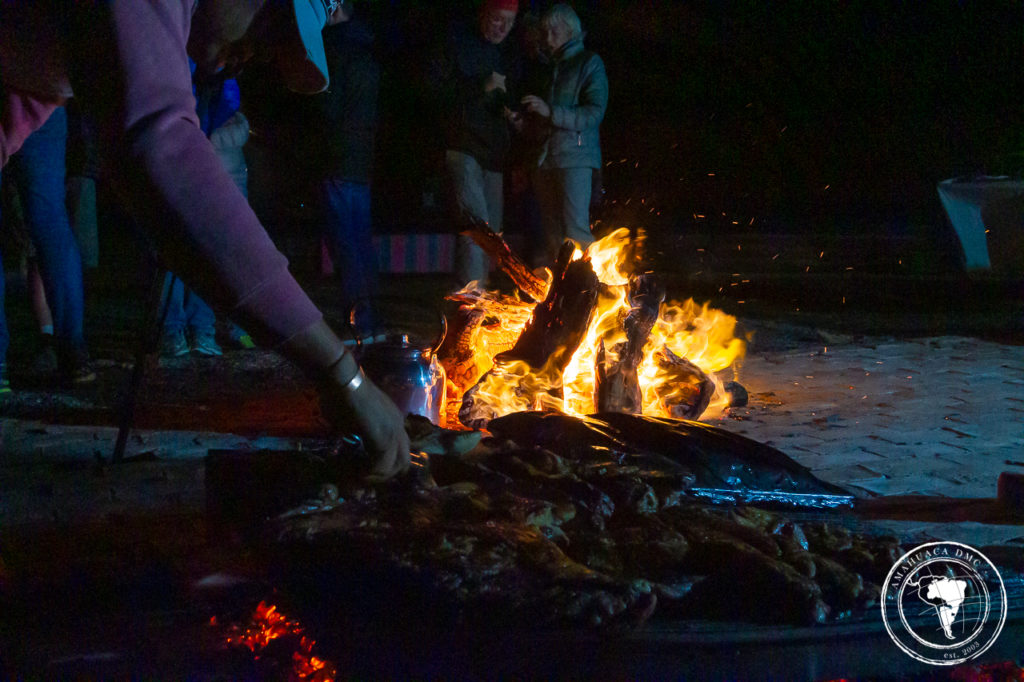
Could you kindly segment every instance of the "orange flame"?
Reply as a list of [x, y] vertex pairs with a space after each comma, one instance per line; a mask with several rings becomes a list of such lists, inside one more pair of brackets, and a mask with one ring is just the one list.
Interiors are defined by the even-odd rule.
[[289, 676], [289, 682], [333, 682], [338, 674], [333, 664], [312, 654], [316, 641], [305, 636], [303, 628], [299, 622], [288, 618], [274, 606], [261, 601], [255, 609], [248, 623], [243, 626], [232, 624], [225, 638], [225, 644], [242, 647], [258, 655], [274, 640], [286, 637], [299, 637], [296, 650], [292, 655], [292, 669]]
[[[562, 372], [551, 359], [539, 369], [520, 361], [505, 362], [492, 365], [497, 354], [511, 347], [527, 323], [534, 304], [521, 302], [514, 308], [498, 304], [496, 299], [478, 291], [474, 303], [486, 310], [489, 304], [503, 309], [492, 316], [495, 323], [489, 328], [481, 327], [473, 346], [476, 350], [474, 361], [482, 378], [476, 386], [474, 400], [487, 406], [494, 417], [525, 410], [550, 410], [576, 415], [595, 413], [596, 362], [599, 350], [603, 348], [607, 360], [614, 359], [617, 344], [627, 340], [623, 322], [631, 308], [628, 296], [632, 260], [641, 243], [632, 239], [629, 228], [620, 228], [590, 246], [585, 253], [578, 248], [572, 259], [587, 258], [603, 286], [599, 294], [597, 304], [582, 342]], [[670, 301], [662, 304], [657, 320], [648, 338], [637, 370], [642, 396], [643, 414], [670, 417], [669, 407], [686, 387], [675, 385], [679, 376], [659, 361], [666, 349], [696, 365], [715, 382], [715, 394], [709, 409], [721, 410], [728, 402], [717, 373], [741, 359], [745, 352], [745, 341], [735, 337], [736, 318], [721, 311], [697, 304], [692, 299], [684, 302]], [[457, 401], [470, 384], [455, 393]], [[458, 410], [449, 410], [451, 420]]]

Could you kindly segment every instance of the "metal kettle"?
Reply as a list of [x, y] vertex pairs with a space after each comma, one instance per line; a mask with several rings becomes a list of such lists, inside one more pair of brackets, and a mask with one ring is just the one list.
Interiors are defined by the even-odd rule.
[[389, 334], [373, 343], [359, 341], [356, 351], [360, 364], [365, 372], [396, 404], [404, 414], [412, 413], [426, 417], [436, 424], [440, 424], [444, 416], [446, 397], [445, 372], [436, 355], [446, 332], [446, 324], [443, 315], [439, 315], [442, 325], [441, 333], [436, 343], [430, 346], [413, 343], [407, 333]]

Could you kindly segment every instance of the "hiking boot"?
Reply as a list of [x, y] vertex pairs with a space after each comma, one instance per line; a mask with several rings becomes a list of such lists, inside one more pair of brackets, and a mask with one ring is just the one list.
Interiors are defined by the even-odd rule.
[[223, 356], [223, 351], [215, 339], [215, 334], [213, 330], [194, 330], [192, 338], [192, 350], [195, 352], [205, 356]]
[[183, 330], [171, 330], [165, 329], [162, 336], [160, 351], [161, 357], [170, 358], [180, 357], [186, 355], [191, 351]]

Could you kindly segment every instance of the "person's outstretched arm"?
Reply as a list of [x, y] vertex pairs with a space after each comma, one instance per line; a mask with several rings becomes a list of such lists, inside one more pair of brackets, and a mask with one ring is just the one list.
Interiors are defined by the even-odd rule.
[[408, 441], [398, 409], [367, 379], [358, 385], [355, 361], [323, 320], [322, 315], [289, 272], [286, 258], [278, 251], [223, 166], [197, 122], [186, 49], [193, 0], [114, 0], [103, 4], [84, 3], [70, 13], [66, 35], [71, 84], [79, 100], [97, 122], [100, 149], [120, 193], [155, 244], [163, 262], [219, 310], [238, 322], [266, 346], [278, 348], [319, 383], [325, 415], [340, 429], [351, 429], [363, 437], [374, 460], [374, 474], [391, 475], [408, 465]]

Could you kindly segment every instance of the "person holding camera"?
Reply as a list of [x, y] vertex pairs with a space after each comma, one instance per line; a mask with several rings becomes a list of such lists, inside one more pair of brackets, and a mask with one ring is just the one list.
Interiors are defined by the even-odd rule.
[[541, 128], [541, 142], [537, 145], [533, 183], [539, 204], [546, 245], [547, 265], [552, 264], [563, 241], [569, 237], [585, 247], [593, 241], [589, 215], [595, 174], [601, 169], [600, 126], [608, 106], [609, 86], [604, 63], [598, 55], [585, 49], [583, 45], [584, 33], [578, 16], [569, 5], [555, 4], [542, 16], [541, 28], [549, 63], [547, 86], [543, 93], [529, 93], [521, 99], [522, 112], [514, 115], [513, 122], [518, 129], [532, 126]]
[[[503, 223], [504, 181], [503, 172], [511, 140], [511, 133], [506, 113], [520, 76], [521, 63], [518, 45], [509, 38], [518, 14], [518, 0], [486, 0], [480, 10], [475, 27], [461, 25], [450, 34], [442, 55], [435, 60], [432, 70], [433, 81], [439, 84], [447, 126], [445, 138], [445, 168], [453, 194], [454, 222], [456, 226], [464, 225], [467, 217], [486, 222], [492, 231], [501, 232]], [[455, 276], [460, 287], [474, 280], [484, 284], [489, 272], [489, 262], [483, 252], [469, 237], [458, 235], [455, 249]]]

